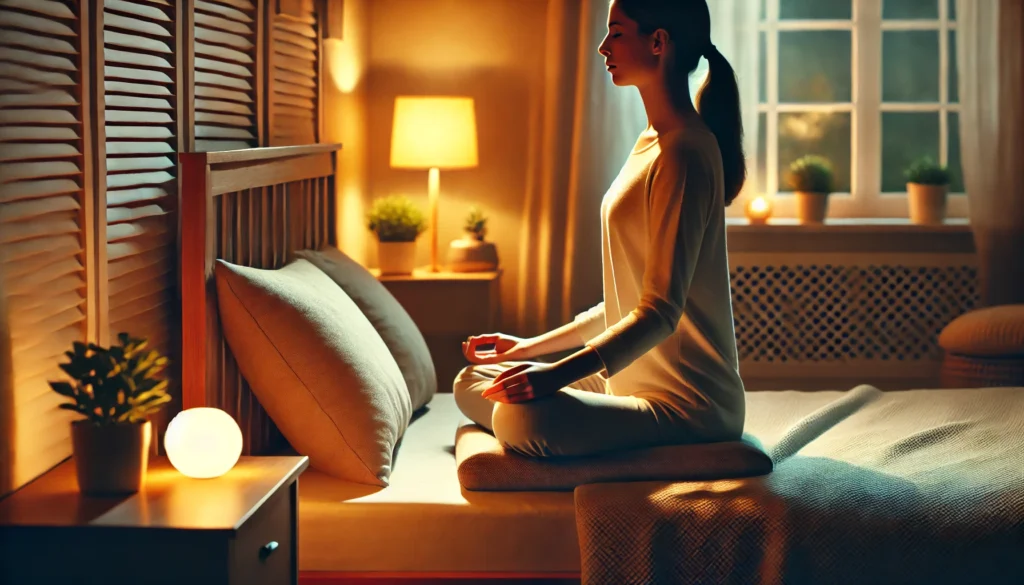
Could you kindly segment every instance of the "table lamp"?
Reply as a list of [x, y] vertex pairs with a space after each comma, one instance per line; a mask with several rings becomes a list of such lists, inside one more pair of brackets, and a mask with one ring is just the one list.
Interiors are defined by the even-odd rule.
[[461, 169], [477, 167], [478, 161], [477, 140], [474, 99], [466, 97], [424, 96], [400, 96], [395, 99], [394, 121], [391, 145], [390, 166], [394, 168], [428, 170], [428, 193], [431, 239], [430, 271], [438, 273], [438, 221], [439, 173], [441, 169]]

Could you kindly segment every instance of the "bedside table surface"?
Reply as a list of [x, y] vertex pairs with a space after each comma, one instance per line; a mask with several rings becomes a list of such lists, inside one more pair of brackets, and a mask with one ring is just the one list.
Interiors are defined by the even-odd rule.
[[68, 460], [0, 502], [0, 526], [46, 526], [50, 527], [95, 526], [235, 532], [269, 498], [308, 467], [308, 457], [280, 456], [276, 457], [241, 457], [235, 467], [225, 475], [212, 479], [195, 479], [186, 477], [173, 468], [165, 457], [150, 458], [145, 487], [137, 493], [122, 497], [98, 498], [81, 496], [78, 488], [73, 458]]

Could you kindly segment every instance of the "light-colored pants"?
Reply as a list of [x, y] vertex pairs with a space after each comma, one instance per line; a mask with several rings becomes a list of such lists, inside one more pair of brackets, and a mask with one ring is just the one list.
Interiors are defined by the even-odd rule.
[[482, 397], [482, 393], [501, 372], [522, 362], [505, 362], [500, 364], [469, 366], [461, 371], [453, 385], [454, 398], [462, 413], [481, 426], [491, 430], [504, 447], [532, 457], [592, 455], [622, 449], [649, 446], [673, 442], [664, 432], [669, 423], [664, 412], [642, 398], [606, 394], [606, 381], [598, 375], [589, 376], [548, 397], [517, 404], [498, 403]]

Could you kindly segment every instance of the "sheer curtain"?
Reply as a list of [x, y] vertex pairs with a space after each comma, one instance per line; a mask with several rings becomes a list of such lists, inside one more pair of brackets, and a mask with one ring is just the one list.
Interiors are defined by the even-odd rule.
[[[606, 32], [608, 0], [548, 0], [544, 83], [537, 93], [531, 119], [531, 144], [528, 189], [520, 237], [520, 258], [516, 313], [518, 334], [532, 335], [557, 327], [602, 299], [599, 209], [603, 195], [616, 176], [647, 120], [637, 89], [613, 86], [597, 49]], [[712, 40], [736, 70], [740, 86], [749, 170], [753, 173], [756, 159], [758, 64], [758, 0], [709, 0], [713, 25]], [[707, 72], [704, 60], [691, 79], [695, 95]], [[747, 186], [755, 184], [752, 175]]]
[[959, 73], [961, 153], [965, 185], [969, 202], [971, 223], [979, 258], [982, 301], [984, 305], [1024, 303], [1024, 181], [1021, 177], [1021, 168], [1024, 161], [1024, 0], [981, 1], [977, 0], [957, 0], [958, 23], [957, 56]]

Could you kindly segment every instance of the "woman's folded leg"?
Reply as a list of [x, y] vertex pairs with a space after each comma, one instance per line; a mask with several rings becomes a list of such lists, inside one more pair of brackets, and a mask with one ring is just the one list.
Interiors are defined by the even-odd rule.
[[612, 396], [605, 393], [605, 380], [596, 375], [585, 378], [549, 397], [518, 404], [497, 403], [479, 396], [500, 373], [519, 364], [514, 361], [500, 364], [466, 367], [456, 379], [453, 389], [458, 406], [467, 417], [493, 432], [506, 448], [534, 457], [591, 455], [623, 449], [655, 445], [664, 442], [658, 425], [661, 418], [646, 400], [633, 397]]

